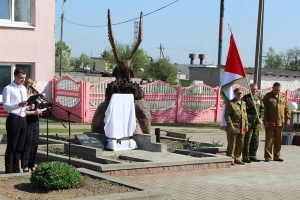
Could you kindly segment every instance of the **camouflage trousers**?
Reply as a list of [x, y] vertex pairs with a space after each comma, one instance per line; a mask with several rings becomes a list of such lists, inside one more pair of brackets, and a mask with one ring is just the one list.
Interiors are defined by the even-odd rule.
[[244, 139], [243, 151], [242, 152], [243, 160], [252, 159], [256, 159], [256, 155], [259, 143], [259, 133], [260, 125], [255, 125], [253, 126], [249, 126], [249, 129], [247, 133], [245, 134]]

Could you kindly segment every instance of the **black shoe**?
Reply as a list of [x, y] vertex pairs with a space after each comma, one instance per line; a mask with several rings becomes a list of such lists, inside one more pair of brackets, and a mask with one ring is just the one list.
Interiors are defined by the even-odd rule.
[[265, 162], [270, 162], [270, 159], [265, 159]]
[[252, 162], [248, 159], [242, 161], [245, 163], [250, 163]]
[[250, 158], [250, 161], [255, 162], [259, 162], [261, 161], [255, 158]]
[[273, 161], [276, 161], [283, 162], [284, 160], [280, 158], [275, 160]]

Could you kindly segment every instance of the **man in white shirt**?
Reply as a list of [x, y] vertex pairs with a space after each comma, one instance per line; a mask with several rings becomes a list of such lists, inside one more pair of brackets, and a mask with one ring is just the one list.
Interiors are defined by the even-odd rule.
[[23, 148], [25, 140], [27, 128], [26, 117], [25, 119], [26, 114], [26, 110], [32, 109], [34, 108], [34, 104], [27, 106], [27, 92], [25, 86], [23, 85], [26, 77], [26, 71], [22, 68], [16, 68], [14, 72], [14, 81], [10, 84], [5, 87], [2, 94], [3, 98], [3, 105], [4, 109], [8, 111], [9, 115], [6, 120], [7, 140], [7, 146], [5, 154], [5, 173], [19, 173], [20, 169], [19, 162]]

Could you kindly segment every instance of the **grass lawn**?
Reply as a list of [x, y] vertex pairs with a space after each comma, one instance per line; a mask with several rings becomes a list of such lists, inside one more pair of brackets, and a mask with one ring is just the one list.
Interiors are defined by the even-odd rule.
[[[69, 133], [69, 129], [67, 128], [63, 129], [49, 128], [49, 134], [65, 134]], [[71, 127], [71, 135], [72, 133], [91, 132], [91, 129], [72, 129]], [[40, 135], [44, 134], [43, 135], [47, 134], [47, 129], [41, 128], [40, 131]], [[6, 134], [6, 130], [5, 129], [1, 129], [3, 130], [0, 130], [0, 134]]]
[[[71, 122], [70, 124], [71, 126], [86, 125], [90, 125], [90, 123], [79, 123]], [[52, 125], [61, 125], [61, 123], [59, 122], [52, 122], [52, 121], [47, 124]], [[40, 125], [45, 125], [48, 123], [41, 121], [40, 120]], [[68, 122], [64, 121], [62, 123], [66, 126], [68, 126]], [[4, 125], [5, 127], [5, 122], [0, 122], [0, 125]]]
[[204, 123], [152, 123], [152, 126], [166, 126], [183, 127], [220, 127], [220, 122], [206, 122]]

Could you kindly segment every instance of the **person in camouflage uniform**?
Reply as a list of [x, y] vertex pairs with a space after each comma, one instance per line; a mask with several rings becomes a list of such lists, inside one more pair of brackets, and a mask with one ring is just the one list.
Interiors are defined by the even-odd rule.
[[247, 102], [246, 103], [246, 109], [248, 117], [249, 128], [244, 138], [244, 143], [242, 155], [243, 157], [243, 162], [248, 163], [252, 162], [251, 161], [257, 162], [261, 161], [256, 158], [256, 155], [259, 143], [259, 132], [261, 128], [261, 124], [263, 124], [264, 110], [264, 105], [261, 97], [259, 96], [258, 95], [259, 91], [257, 86], [254, 82], [250, 86], [251, 93], [248, 94], [243, 97], [243, 101]]

